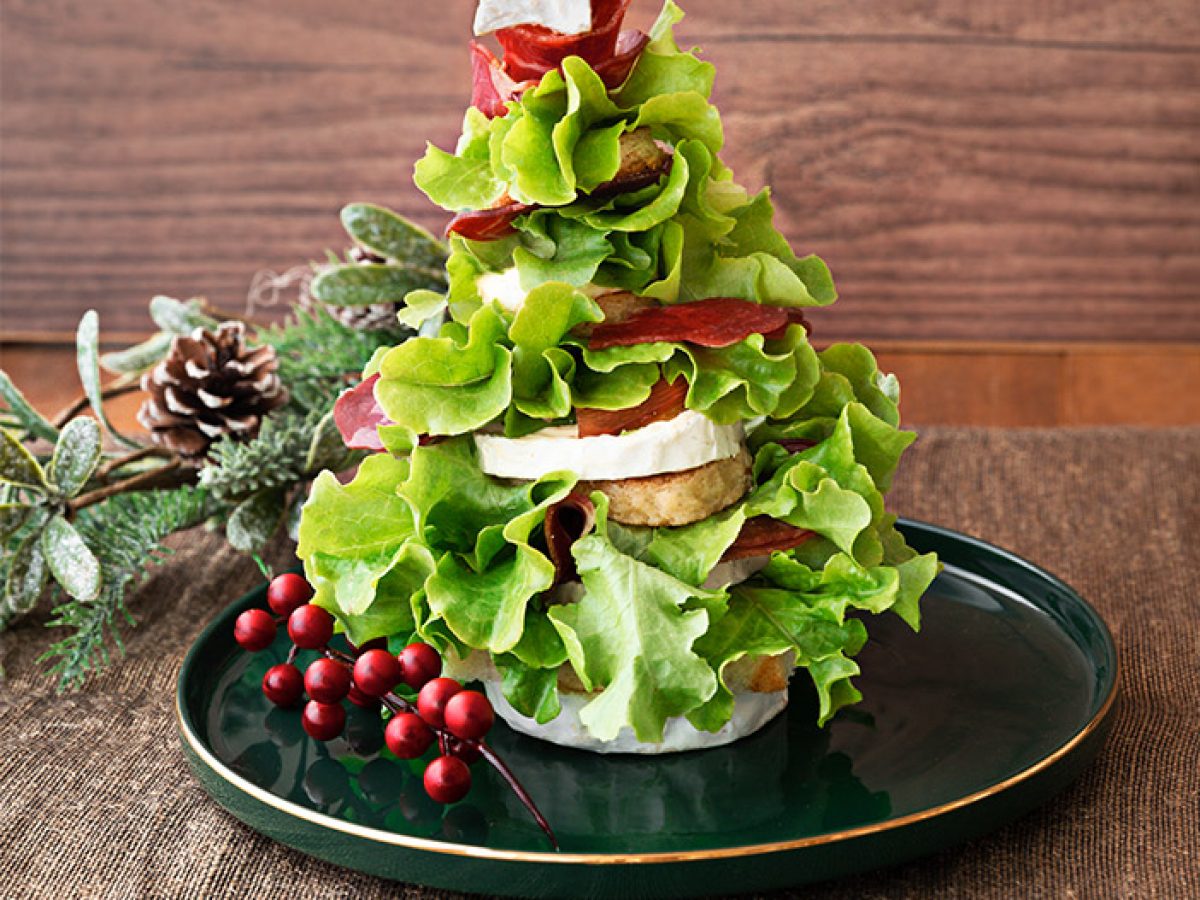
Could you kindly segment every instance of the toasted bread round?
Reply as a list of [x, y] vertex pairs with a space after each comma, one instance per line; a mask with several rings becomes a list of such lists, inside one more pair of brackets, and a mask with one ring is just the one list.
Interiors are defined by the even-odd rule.
[[[656, 300], [639, 296], [629, 291], [614, 290], [596, 294], [592, 297], [603, 313], [605, 323], [621, 323], [626, 321], [636, 313], [660, 305]], [[571, 331], [576, 337], [586, 338], [590, 336], [596, 324], [591, 322], [578, 325]]]
[[617, 173], [610, 181], [603, 183], [592, 190], [591, 197], [603, 197], [641, 189], [654, 184], [669, 171], [673, 157], [654, 138], [650, 127], [642, 127], [623, 134], [619, 140], [620, 159]]
[[752, 485], [752, 460], [744, 445], [736, 456], [713, 461], [698, 467], [677, 472], [618, 480], [581, 482], [578, 489], [585, 492], [600, 491], [609, 499], [609, 519], [622, 524], [648, 526], [681, 526], [703, 520], [740, 500]]

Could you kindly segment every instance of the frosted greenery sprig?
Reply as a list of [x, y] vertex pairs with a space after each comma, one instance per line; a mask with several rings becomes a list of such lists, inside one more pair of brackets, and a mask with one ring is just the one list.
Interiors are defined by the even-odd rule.
[[[331, 299], [295, 305], [284, 324], [265, 325], [217, 310], [200, 299], [182, 301], [163, 296], [151, 299], [148, 312], [158, 331], [145, 341], [116, 352], [101, 354], [98, 314], [91, 310], [81, 318], [76, 345], [81, 397], [50, 419], [34, 408], [8, 376], [0, 370], [0, 630], [34, 609], [46, 594], [56, 597], [48, 625], [67, 632], [43, 656], [62, 689], [75, 688], [121, 649], [119, 626], [134, 622], [126, 606], [127, 593], [169, 552], [162, 542], [168, 535], [206, 522], [220, 523], [232, 547], [256, 555], [282, 528], [294, 529], [310, 481], [322, 470], [342, 471], [356, 464], [362, 455], [345, 449], [331, 416], [339, 392], [352, 383], [378, 348], [402, 342], [412, 332], [401, 325], [370, 331], [356, 330], [329, 313], [329, 307], [401, 301], [409, 289], [444, 289], [446, 248], [429, 234], [382, 207], [356, 203], [343, 211], [342, 220], [353, 243], [378, 259], [356, 283], [353, 262], [321, 267]], [[170, 353], [174, 340], [233, 318], [252, 326], [248, 344], [273, 347], [289, 402], [264, 416], [256, 433], [248, 441], [229, 434], [214, 441], [201, 464], [115, 428], [105, 412], [105, 400], [140, 390], [140, 377]], [[103, 386], [101, 368], [117, 377]]]

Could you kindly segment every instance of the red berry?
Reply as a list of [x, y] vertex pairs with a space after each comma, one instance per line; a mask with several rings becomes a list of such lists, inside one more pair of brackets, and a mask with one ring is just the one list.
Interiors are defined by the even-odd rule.
[[449, 755], [451, 755], [462, 760], [469, 765], [473, 764], [481, 758], [482, 754], [479, 749], [478, 744], [464, 741], [452, 740], [448, 746]]
[[305, 604], [293, 611], [288, 620], [288, 633], [295, 645], [303, 649], [318, 649], [325, 646], [332, 637], [334, 624], [332, 616], [324, 610], [311, 604]]
[[434, 733], [419, 715], [401, 712], [396, 714], [388, 721], [384, 735], [386, 744], [393, 754], [402, 759], [414, 759], [424, 755], [434, 741]]
[[461, 684], [452, 678], [439, 677], [428, 682], [419, 690], [417, 703], [418, 711], [427, 724], [435, 728], [441, 728], [445, 726], [444, 713], [445, 707], [450, 698], [462, 690]]
[[296, 609], [308, 601], [314, 594], [312, 586], [300, 575], [293, 573], [283, 573], [270, 581], [266, 594], [268, 606], [277, 614], [283, 616], [288, 616]]
[[296, 666], [289, 663], [280, 663], [267, 670], [262, 681], [262, 689], [264, 694], [273, 704], [283, 707], [288, 707], [296, 705], [302, 697], [304, 686], [304, 680]]
[[383, 637], [379, 637], [365, 642], [360, 646], [350, 644], [351, 650], [356, 656], [360, 655], [371, 649], [387, 649], [388, 645], [387, 639]]
[[378, 698], [371, 697], [365, 694], [352, 683], [348, 693], [347, 699], [356, 706], [365, 709], [373, 710], [379, 708], [380, 702]]
[[414, 690], [420, 691], [424, 685], [441, 674], [442, 668], [442, 661], [436, 650], [430, 645], [418, 642], [407, 645], [399, 655], [403, 673], [403, 682]]
[[447, 700], [443, 712], [446, 728], [457, 737], [466, 740], [477, 740], [487, 734], [494, 722], [494, 711], [488, 699], [482, 693], [467, 690], [456, 693]]
[[401, 664], [398, 659], [386, 650], [377, 648], [365, 651], [354, 663], [354, 683], [360, 691], [370, 697], [381, 697], [389, 692], [400, 682], [402, 673]]
[[273, 643], [276, 632], [276, 625], [269, 613], [261, 609], [249, 609], [239, 615], [235, 622], [234, 636], [237, 643], [244, 649], [250, 652], [257, 652], [265, 649]]
[[425, 790], [434, 801], [445, 804], [455, 803], [465, 797], [471, 787], [471, 775], [467, 764], [460, 759], [449, 756], [441, 756], [434, 759], [426, 768], [423, 778]]
[[346, 697], [351, 685], [350, 671], [343, 664], [327, 658], [320, 658], [310, 664], [304, 674], [304, 687], [311, 699], [324, 704], [336, 704]]
[[324, 741], [332, 740], [341, 734], [345, 725], [346, 715], [344, 708], [339, 704], [327, 704], [311, 700], [305, 705], [302, 716], [302, 724], [305, 731], [314, 739]]

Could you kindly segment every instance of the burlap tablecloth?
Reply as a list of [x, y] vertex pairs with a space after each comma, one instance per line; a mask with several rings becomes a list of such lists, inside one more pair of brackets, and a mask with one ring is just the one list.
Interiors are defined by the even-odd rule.
[[[891, 506], [905, 515], [948, 526], [1009, 548], [1061, 575], [1097, 607], [1115, 634], [1123, 665], [1122, 703], [1107, 747], [1079, 782], [1042, 809], [987, 837], [905, 866], [799, 890], [794, 896], [821, 898], [924, 897], [1200, 897], [1200, 429], [1033, 431], [927, 429], [904, 463]], [[128, 635], [128, 656], [80, 693], [58, 697], [34, 660], [49, 638], [32, 621], [5, 637], [9, 682], [0, 689], [0, 897], [332, 897], [453, 896], [359, 875], [301, 855], [255, 833], [216, 806], [189, 775], [178, 743], [173, 716], [174, 682], [182, 654], [208, 619], [259, 580], [254, 566], [199, 530], [176, 541], [180, 553], [145, 585], [131, 606], [143, 625]]]

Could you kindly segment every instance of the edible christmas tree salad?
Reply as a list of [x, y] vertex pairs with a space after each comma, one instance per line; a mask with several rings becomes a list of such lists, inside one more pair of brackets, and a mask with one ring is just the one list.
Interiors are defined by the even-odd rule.
[[315, 598], [356, 647], [386, 639], [393, 653], [416, 642], [439, 650], [450, 676], [481, 680], [496, 711], [514, 727], [553, 741], [599, 751], [660, 752], [721, 744], [759, 728], [784, 708], [790, 676], [812, 681], [821, 723], [861, 697], [852, 683], [871, 617], [893, 613], [917, 629], [920, 597], [938, 571], [937, 560], [909, 549], [883, 504], [899, 458], [915, 436], [899, 429], [898, 387], [863, 346], [845, 343], [814, 350], [805, 316], [837, 298], [829, 270], [816, 256], [797, 257], [774, 225], [770, 192], [748, 193], [720, 160], [724, 132], [711, 96], [714, 67], [675, 42], [682, 11], [669, 0], [648, 34], [621, 28], [628, 0], [596, 0], [579, 22], [579, 3], [482, 3], [476, 31], [495, 31], [502, 53], [471, 43], [475, 93], [454, 152], [431, 146], [415, 166], [415, 185], [449, 215], [448, 292], [411, 292], [400, 317], [420, 335], [375, 354], [358, 385], [339, 400], [336, 420], [350, 447], [374, 450], [349, 483], [321, 474], [304, 508], [299, 549]]

